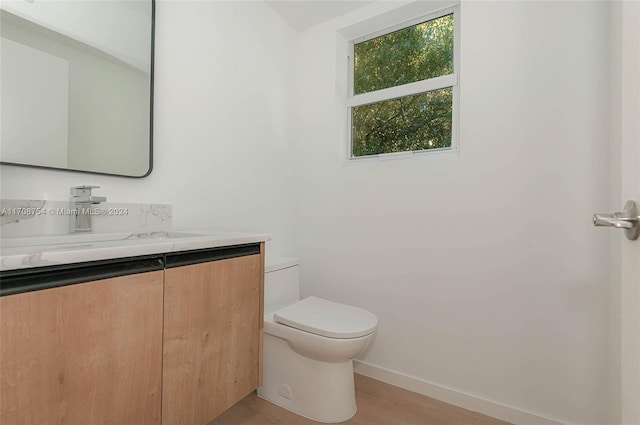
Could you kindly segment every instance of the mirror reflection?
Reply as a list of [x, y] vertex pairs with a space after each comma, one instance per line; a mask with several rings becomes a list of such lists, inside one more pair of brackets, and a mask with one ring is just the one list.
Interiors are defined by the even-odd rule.
[[153, 1], [149, 0], [107, 1], [3, 0], [0, 7], [0, 85], [1, 93], [0, 126], [0, 161], [4, 163], [137, 177], [147, 175], [151, 169]]

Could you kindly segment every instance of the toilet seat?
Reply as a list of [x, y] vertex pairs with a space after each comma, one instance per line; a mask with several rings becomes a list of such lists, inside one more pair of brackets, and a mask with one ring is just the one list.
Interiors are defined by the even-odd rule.
[[373, 333], [377, 326], [377, 319], [374, 314], [364, 309], [329, 301], [312, 296], [276, 311], [273, 315], [275, 322], [311, 333], [330, 338], [342, 339], [357, 338]]

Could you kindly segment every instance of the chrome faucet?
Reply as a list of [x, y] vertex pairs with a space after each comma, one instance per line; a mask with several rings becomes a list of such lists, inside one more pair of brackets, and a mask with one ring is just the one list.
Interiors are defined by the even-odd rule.
[[99, 186], [82, 185], [82, 186], [71, 187], [70, 192], [71, 196], [70, 200], [71, 204], [71, 233], [92, 232], [92, 205], [106, 202], [106, 197], [92, 195], [92, 189], [99, 188]]

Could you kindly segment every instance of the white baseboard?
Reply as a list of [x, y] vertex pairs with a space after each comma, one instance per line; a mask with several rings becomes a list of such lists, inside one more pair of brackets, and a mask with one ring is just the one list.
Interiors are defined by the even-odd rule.
[[473, 411], [518, 425], [561, 425], [564, 423], [497, 403], [434, 384], [427, 381], [398, 372], [387, 369], [362, 361], [354, 360], [354, 371], [358, 373], [389, 384]]

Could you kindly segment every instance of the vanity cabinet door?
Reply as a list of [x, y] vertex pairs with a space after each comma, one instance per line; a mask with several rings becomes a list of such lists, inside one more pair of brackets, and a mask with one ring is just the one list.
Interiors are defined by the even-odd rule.
[[0, 421], [2, 425], [27, 424], [161, 424], [162, 321], [163, 295], [163, 271], [149, 272], [0, 297]]
[[204, 425], [258, 387], [260, 378], [262, 331], [262, 310], [263, 266], [262, 253], [234, 258], [166, 269], [165, 274], [163, 393], [163, 425]]

